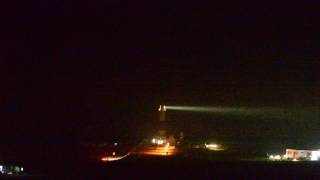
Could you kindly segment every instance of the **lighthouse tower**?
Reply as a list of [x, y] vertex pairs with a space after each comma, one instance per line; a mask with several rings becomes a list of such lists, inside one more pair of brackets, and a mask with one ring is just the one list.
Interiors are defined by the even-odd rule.
[[159, 113], [160, 126], [159, 135], [159, 136], [164, 137], [168, 136], [167, 135], [166, 128], [166, 106], [164, 105], [160, 105], [158, 109]]

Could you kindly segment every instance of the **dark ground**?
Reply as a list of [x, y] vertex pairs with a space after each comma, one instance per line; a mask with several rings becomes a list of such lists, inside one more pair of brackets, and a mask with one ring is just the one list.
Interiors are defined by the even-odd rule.
[[[247, 161], [213, 160], [178, 158], [159, 157], [149, 158], [139, 158], [130, 158], [114, 162], [105, 163], [81, 162], [59, 162], [53, 160], [51, 164], [49, 163], [42, 166], [30, 166], [25, 168], [33, 168], [35, 176], [32, 178], [39, 179], [216, 179], [214, 178], [223, 179], [301, 179], [317, 179], [320, 175], [320, 162], [289, 162], [255, 161], [245, 160]], [[28, 175], [26, 179], [31, 178]]]
[[[249, 153], [248, 151], [230, 150], [215, 152], [198, 149], [192, 149], [179, 154], [173, 157], [149, 157], [133, 155], [118, 161], [102, 163], [93, 158], [94, 155], [100, 154], [99, 148], [95, 147], [97, 153], [89, 149], [71, 148], [67, 156], [64, 150], [58, 151], [52, 148], [48, 147], [44, 149], [43, 154], [34, 153], [29, 159], [21, 157], [20, 162], [16, 161], [17, 165], [21, 165], [24, 167], [26, 174], [16, 177], [9, 177], [15, 179], [216, 179], [289, 179], [317, 179], [320, 175], [320, 162], [309, 162], [305, 161], [296, 162], [282, 161], [277, 162], [266, 159], [267, 156], [260, 153]], [[101, 151], [106, 148], [102, 146]], [[37, 154], [39, 158], [34, 158]], [[88, 154], [92, 154], [89, 158]]]

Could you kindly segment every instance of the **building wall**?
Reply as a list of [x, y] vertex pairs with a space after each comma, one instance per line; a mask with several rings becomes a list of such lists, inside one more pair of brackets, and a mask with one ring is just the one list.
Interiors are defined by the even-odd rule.
[[312, 151], [308, 150], [302, 150], [290, 149], [286, 149], [286, 154], [287, 158], [292, 159], [310, 159], [312, 154]]

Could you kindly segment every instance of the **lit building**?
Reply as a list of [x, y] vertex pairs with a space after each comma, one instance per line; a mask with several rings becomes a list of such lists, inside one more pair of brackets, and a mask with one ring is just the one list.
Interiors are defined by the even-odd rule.
[[311, 160], [314, 161], [320, 160], [320, 150], [315, 150], [317, 151], [312, 151], [311, 156]]
[[286, 149], [286, 157], [289, 159], [310, 159], [312, 151], [308, 150], [302, 150], [290, 149]]
[[24, 169], [24, 168], [20, 166], [6, 165], [0, 165], [0, 175], [10, 175], [19, 174], [23, 173]]

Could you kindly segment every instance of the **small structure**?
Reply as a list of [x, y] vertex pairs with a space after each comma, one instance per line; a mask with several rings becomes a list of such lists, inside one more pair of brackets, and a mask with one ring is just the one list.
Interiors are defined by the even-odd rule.
[[19, 166], [10, 165], [6, 165], [0, 164], [0, 176], [3, 175], [8, 175], [19, 174], [23, 173], [24, 169], [23, 167]]
[[290, 160], [290, 159], [292, 160], [296, 159], [297, 160], [314, 160], [312, 161], [320, 160], [320, 150], [304, 150], [290, 149], [286, 149], [286, 152], [285, 157]]
[[287, 159], [291, 159], [294, 160], [292, 159], [301, 160], [309, 160], [311, 159], [312, 151], [310, 150], [304, 150], [290, 149], [286, 149], [286, 155], [285, 155]]
[[286, 153], [283, 155], [269, 155], [269, 159], [272, 160], [284, 160], [301, 161], [319, 161], [320, 159], [320, 150], [306, 150], [290, 149], [286, 149]]
[[312, 151], [311, 156], [311, 160], [314, 161], [320, 160], [320, 150], [314, 150], [316, 151]]

